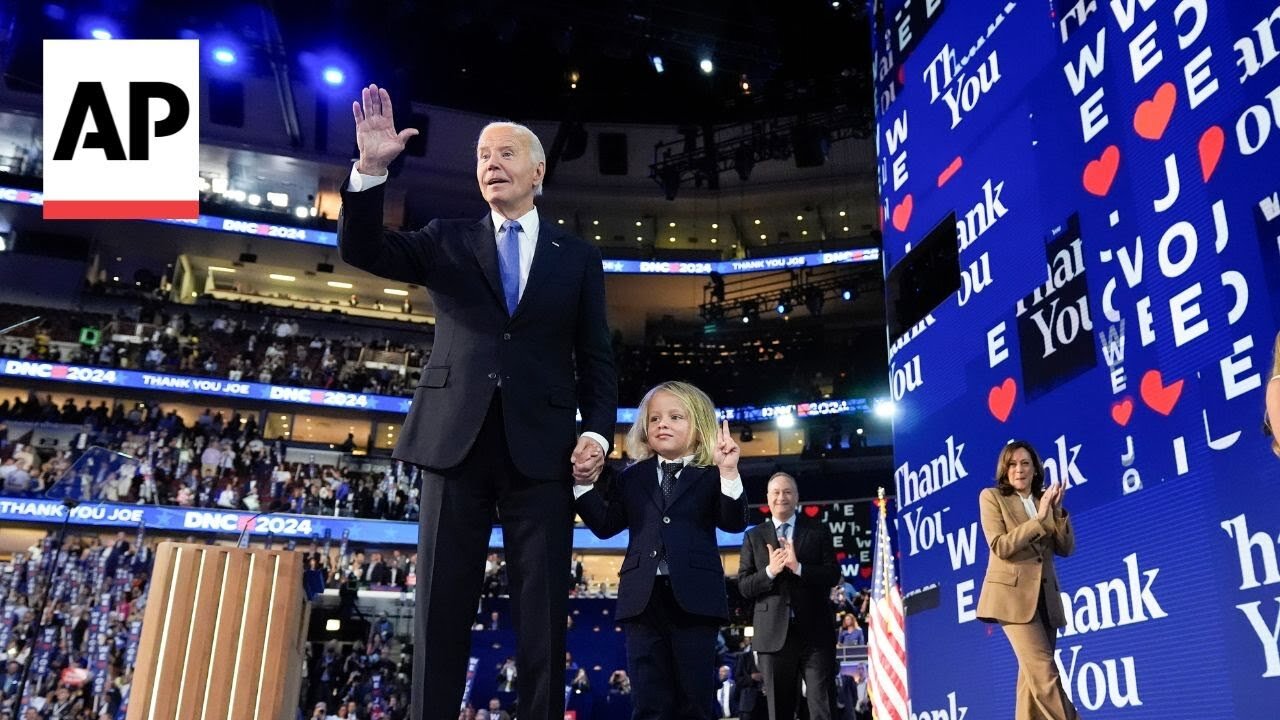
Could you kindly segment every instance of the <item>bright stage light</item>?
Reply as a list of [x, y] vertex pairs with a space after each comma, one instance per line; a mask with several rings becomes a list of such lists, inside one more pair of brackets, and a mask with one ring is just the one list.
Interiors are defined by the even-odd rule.
[[896, 406], [892, 401], [884, 400], [877, 400], [874, 405], [873, 410], [874, 414], [878, 417], [888, 419], [893, 418], [896, 414]]

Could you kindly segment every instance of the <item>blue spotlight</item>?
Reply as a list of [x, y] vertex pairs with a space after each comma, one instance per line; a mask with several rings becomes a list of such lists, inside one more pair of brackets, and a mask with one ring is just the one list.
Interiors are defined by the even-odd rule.
[[655, 54], [650, 57], [651, 64], [656, 73], [661, 74], [665, 72], [664, 63], [661, 56]]
[[237, 61], [237, 56], [234, 50], [225, 46], [218, 46], [212, 52], [212, 56], [215, 62], [223, 66], [229, 66], [234, 65]]
[[346, 76], [343, 70], [335, 66], [326, 66], [322, 72], [322, 78], [328, 85], [335, 86], [340, 86], [345, 82]]
[[307, 77], [313, 78], [316, 85], [325, 92], [344, 93], [350, 91], [352, 83], [361, 75], [357, 65], [348, 54], [339, 49], [326, 49], [317, 51], [304, 51], [299, 53], [298, 60], [300, 65]]
[[82, 16], [77, 23], [78, 34], [82, 37], [100, 40], [107, 40], [124, 37], [119, 24], [104, 16]]

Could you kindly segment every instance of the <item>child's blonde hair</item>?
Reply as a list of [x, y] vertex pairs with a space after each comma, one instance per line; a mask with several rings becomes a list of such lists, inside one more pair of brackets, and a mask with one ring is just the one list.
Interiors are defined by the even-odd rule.
[[714, 405], [707, 394], [692, 384], [680, 381], [668, 381], [655, 386], [645, 394], [638, 407], [636, 419], [628, 433], [625, 442], [628, 453], [637, 461], [646, 459], [655, 453], [648, 444], [647, 429], [649, 406], [656, 393], [666, 392], [674, 396], [684, 407], [689, 415], [692, 433], [690, 440], [694, 455], [693, 464], [706, 466], [714, 464], [715, 441], [717, 437], [717, 423]]

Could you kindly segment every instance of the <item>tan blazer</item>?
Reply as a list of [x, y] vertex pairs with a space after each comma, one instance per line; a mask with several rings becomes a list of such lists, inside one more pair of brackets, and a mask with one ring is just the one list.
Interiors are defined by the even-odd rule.
[[1052, 517], [1043, 522], [1029, 516], [1018, 494], [1003, 495], [995, 488], [987, 488], [980, 493], [979, 500], [982, 527], [990, 553], [977, 607], [977, 617], [984, 622], [1028, 623], [1034, 618], [1042, 584], [1045, 592], [1048, 619], [1053, 627], [1063, 628], [1066, 624], [1054, 563], [1054, 555], [1067, 556], [1073, 552], [1075, 542], [1071, 523], [1065, 510], [1055, 511], [1062, 517]]

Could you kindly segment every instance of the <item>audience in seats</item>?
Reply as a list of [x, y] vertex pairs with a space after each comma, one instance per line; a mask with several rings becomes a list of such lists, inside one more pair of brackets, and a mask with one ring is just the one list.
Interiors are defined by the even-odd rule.
[[[260, 312], [240, 313], [199, 306], [146, 302], [112, 312], [57, 312], [26, 306], [0, 305], [0, 327], [42, 314], [42, 320], [18, 329], [0, 343], [0, 356], [27, 359], [363, 393], [411, 396], [431, 350], [429, 342], [423, 346], [421, 325], [398, 333], [381, 328], [360, 327], [320, 317], [301, 318]], [[727, 329], [709, 336], [700, 326], [663, 326], [628, 344], [615, 332], [612, 349], [619, 374], [620, 397], [639, 397], [656, 377], [685, 377], [727, 405], [758, 405], [868, 395], [869, 378], [859, 370], [865, 367], [877, 380], [884, 365], [883, 339], [870, 340], [854, 331], [827, 326], [822, 318], [798, 317], [787, 323]], [[82, 327], [104, 330], [100, 343], [92, 346], [80, 344]], [[856, 446], [863, 438], [837, 429], [834, 448]]]
[[[164, 305], [137, 309], [132, 315], [66, 312], [51, 314], [3, 339], [0, 352], [4, 357], [227, 379], [385, 395], [411, 395], [417, 383], [416, 369], [422, 367], [429, 352], [413, 343], [388, 341], [384, 330], [372, 328], [337, 328], [325, 323], [314, 323], [304, 332], [296, 319], [254, 313], [238, 319], [222, 314], [210, 320], [193, 319], [190, 307]], [[37, 308], [0, 305], [0, 323], [7, 324], [47, 312]], [[82, 327], [104, 331], [96, 346], [80, 343]]]
[[376, 474], [309, 462], [284, 462], [286, 446], [283, 440], [263, 441], [253, 417], [243, 420], [238, 413], [227, 420], [219, 413], [204, 412], [190, 428], [176, 413], [153, 403], [126, 411], [123, 404], [76, 407], [70, 400], [59, 408], [49, 396], [30, 394], [0, 401], [0, 419], [84, 424], [86, 430], [71, 450], [59, 452], [31, 448], [27, 443], [13, 442], [0, 451], [0, 492], [11, 495], [38, 494], [59, 478], [88, 447], [101, 446], [139, 459], [101, 488], [101, 498], [116, 502], [145, 503], [255, 511], [274, 507], [293, 513], [414, 521], [418, 514], [416, 473], [398, 464], [392, 471]]
[[[16, 717], [22, 667], [29, 662], [44, 663], [48, 671], [32, 674], [29, 691], [41, 708], [32, 716], [35, 720], [97, 718], [103, 709], [111, 719], [128, 696], [132, 675], [128, 662], [136, 647], [156, 538], [147, 538], [140, 553], [131, 534], [120, 533], [110, 542], [70, 535], [57, 567], [61, 578], [82, 572], [83, 582], [55, 583], [43, 616], [54, 640], [46, 647], [36, 642], [34, 615], [46, 587], [41, 563], [56, 551], [48, 539], [0, 566], [0, 577], [8, 578], [0, 601], [0, 650], [8, 661], [0, 667], [0, 718]], [[407, 679], [412, 671], [405, 637], [385, 614], [371, 615], [368, 635], [357, 643], [312, 643], [299, 704], [302, 717], [401, 720], [407, 703]], [[566, 680], [579, 720], [622, 720], [631, 716], [630, 681], [625, 671], [592, 661], [605, 633], [614, 636], [610, 601], [595, 600], [570, 601], [600, 604], [600, 620], [583, 613], [580, 629], [570, 632], [569, 641], [575, 655], [565, 658]], [[761, 676], [748, 640], [739, 645], [740, 632], [721, 632], [723, 649], [717, 659], [715, 693], [706, 700], [722, 718], [726, 699], [735, 717], [761, 719], [765, 710], [760, 694]], [[329, 578], [331, 584], [349, 580], [363, 584], [363, 577], [385, 577], [382, 569], [412, 575], [412, 560], [400, 549], [352, 549], [350, 558], [338, 558], [335, 546], [327, 551], [316, 542], [298, 546], [312, 570]], [[487, 672], [485, 684], [473, 689], [473, 706], [459, 717], [519, 718], [513, 680], [514, 664], [501, 662], [503, 654]], [[866, 706], [865, 669], [854, 664], [836, 682], [834, 717], [861, 719]], [[490, 643], [511, 633], [501, 622], [491, 631], [493, 613], [500, 613], [505, 599], [486, 599], [476, 615], [488, 634], [478, 636], [477, 643]], [[91, 664], [90, 647], [96, 634], [110, 645], [106, 666]], [[95, 616], [94, 598], [108, 597], [107, 614]], [[500, 556], [494, 555], [490, 563], [501, 568]], [[830, 624], [837, 624], [833, 605]]]

